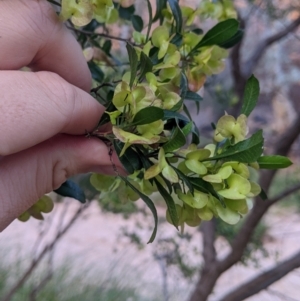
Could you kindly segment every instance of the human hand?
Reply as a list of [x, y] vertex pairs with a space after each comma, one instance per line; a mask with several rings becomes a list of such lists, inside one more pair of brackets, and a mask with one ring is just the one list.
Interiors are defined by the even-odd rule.
[[[95, 171], [112, 174], [113, 170], [106, 145], [97, 138], [86, 139], [84, 135], [86, 131], [90, 131], [95, 128], [104, 109], [99, 103], [88, 94], [91, 84], [91, 77], [80, 47], [72, 35], [59, 21], [51, 6], [44, 0], [1, 0], [0, 5], [0, 17], [1, 21], [0, 34], [0, 118], [2, 127], [0, 135], [0, 232], [13, 220], [30, 207], [44, 194], [58, 188], [66, 179], [74, 174]], [[34, 72], [16, 71], [25, 66], [30, 67]], [[116, 156], [114, 160], [118, 168], [119, 161]]]

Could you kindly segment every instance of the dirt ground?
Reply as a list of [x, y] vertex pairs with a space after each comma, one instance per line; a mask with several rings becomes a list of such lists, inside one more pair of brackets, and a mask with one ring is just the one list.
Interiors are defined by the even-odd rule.
[[[75, 271], [85, 268], [94, 270], [101, 274], [109, 275], [113, 273], [121, 277], [128, 277], [139, 281], [142, 285], [141, 295], [155, 298], [161, 294], [162, 282], [162, 275], [160, 267], [153, 255], [155, 251], [159, 250], [159, 245], [156, 243], [148, 245], [146, 243], [151, 233], [149, 229], [139, 230], [132, 219], [126, 220], [119, 215], [110, 213], [102, 213], [95, 201], [68, 232], [59, 243], [55, 251], [54, 264], [58, 266], [70, 261]], [[275, 208], [267, 221], [268, 225], [272, 225], [266, 239], [266, 247], [270, 254], [268, 258], [261, 259], [259, 268], [239, 266], [233, 268], [221, 277], [217, 284], [216, 290], [209, 300], [214, 301], [232, 289], [263, 270], [274, 265], [276, 261], [286, 258], [300, 249], [300, 215], [288, 209]], [[13, 263], [21, 258], [39, 250], [52, 239], [55, 232], [62, 220], [61, 216], [64, 215], [66, 221], [77, 209], [79, 205], [73, 200], [67, 200], [62, 204], [56, 204], [55, 211], [49, 215], [44, 222], [32, 220], [24, 224], [15, 220], [0, 236], [1, 251], [9, 249], [5, 259]], [[286, 297], [297, 299], [300, 292], [300, 270], [298, 269], [273, 285], [270, 290], [248, 299], [252, 301], [262, 301], [291, 300]], [[168, 281], [168, 290], [180, 300], [186, 299], [187, 293], [192, 287], [189, 281], [184, 281], [177, 273], [170, 271]], [[138, 250], [121, 235], [124, 226], [131, 230], [136, 230], [140, 233], [142, 238], [143, 250]], [[195, 247], [199, 247], [201, 240], [200, 233], [192, 229], [187, 229], [195, 235], [193, 241], [188, 245], [182, 241], [182, 247], [187, 249], [187, 253]], [[169, 225], [164, 225], [159, 228], [157, 239], [174, 235], [176, 230]], [[224, 255], [228, 248], [224, 240], [220, 239], [217, 242], [217, 247]], [[198, 257], [191, 256], [192, 260], [195, 259], [195, 263], [202, 264]], [[140, 217], [140, 223], [145, 222], [145, 218]], [[41, 231], [48, 232], [41, 237]]]

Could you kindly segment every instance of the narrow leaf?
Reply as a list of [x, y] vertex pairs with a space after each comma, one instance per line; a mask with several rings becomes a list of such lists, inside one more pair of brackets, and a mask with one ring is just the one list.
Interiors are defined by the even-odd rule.
[[244, 34], [244, 30], [240, 29], [239, 28], [235, 35], [223, 43], [218, 45], [221, 47], [227, 49], [231, 48], [242, 41]]
[[181, 10], [179, 5], [178, 0], [168, 0], [168, 2], [172, 11], [172, 13], [174, 17], [176, 25], [176, 32], [181, 33], [182, 29], [182, 15]]
[[84, 191], [74, 182], [70, 180], [67, 180], [57, 189], [53, 191], [60, 195], [66, 197], [70, 197], [75, 199], [82, 203], [85, 203], [86, 201], [86, 197]]
[[164, 199], [166, 203], [170, 216], [172, 222], [176, 229], [178, 230], [178, 226], [179, 220], [176, 208], [175, 203], [172, 197], [171, 196], [163, 186], [157, 179], [154, 179], [156, 185], [159, 192]]
[[130, 88], [131, 88], [133, 84], [136, 77], [137, 71], [138, 61], [138, 57], [136, 51], [132, 45], [128, 43], [127, 42], [126, 47], [128, 53], [130, 68], [131, 72], [130, 81]]
[[177, 46], [177, 47], [181, 47], [183, 41], [183, 37], [182, 34], [178, 33], [176, 33], [174, 37], [171, 39], [170, 43], [171, 43]]
[[148, 8], [149, 18], [147, 31], [146, 40], [147, 42], [149, 39], [149, 37], [153, 21], [152, 10], [152, 6], [150, 0], [146, 0], [147, 2]]
[[263, 201], [267, 200], [268, 198], [267, 194], [266, 193], [262, 188], [261, 191], [259, 195]]
[[124, 177], [120, 176], [123, 181], [133, 190], [138, 194], [152, 212], [155, 224], [152, 234], [148, 242], [148, 243], [152, 243], [154, 240], [157, 232], [158, 218], [156, 209], [154, 204], [150, 198], [141, 192], [134, 186]]
[[160, 19], [161, 18], [163, 9], [166, 8], [167, 2], [167, 0], [156, 0], [156, 13], [153, 19], [153, 23], [154, 22]]
[[94, 80], [100, 83], [104, 80], [104, 74], [100, 67], [95, 63], [93, 61], [89, 61], [91, 62], [88, 62], [88, 66], [90, 70], [92, 77]]
[[163, 119], [164, 115], [164, 113], [163, 109], [156, 107], [146, 107], [137, 112], [132, 122], [135, 125], [143, 125], [147, 124]]
[[245, 89], [244, 97], [243, 102], [242, 111], [241, 113], [247, 115], [245, 116], [249, 116], [252, 111], [255, 107], [256, 106], [259, 95], [260, 89], [259, 85], [259, 81], [256, 79], [254, 75], [252, 75], [247, 81]]
[[178, 127], [176, 127], [175, 131], [174, 131], [172, 136], [169, 141], [165, 144], [164, 144], [163, 148], [167, 154], [168, 151], [169, 152], [176, 150], [185, 145], [186, 141], [185, 135], [183, 134], [182, 130]]
[[132, 5], [128, 7], [124, 7], [116, 3], [115, 2], [115, 6], [119, 8], [118, 9], [119, 17], [123, 19], [128, 20], [130, 21], [133, 14], [134, 14], [135, 11], [135, 7], [136, 6]]
[[126, 171], [130, 174], [134, 173], [134, 171], [139, 170], [142, 168], [142, 163], [139, 158], [139, 157], [135, 151], [130, 147], [125, 150], [124, 154], [120, 157], [120, 155], [123, 149], [124, 145], [125, 144], [117, 140], [114, 140], [113, 143], [114, 148], [119, 158], [119, 159]]
[[192, 121], [190, 122], [183, 127], [182, 130], [183, 133], [186, 137], [192, 130], [193, 126], [193, 122]]
[[186, 95], [188, 88], [188, 80], [186, 75], [182, 71], [181, 75], [180, 84], [180, 97], [185, 98], [186, 96]]
[[222, 153], [213, 157], [204, 160], [208, 161], [213, 160], [224, 159], [232, 161], [238, 161], [244, 163], [251, 163], [257, 161], [262, 154], [263, 150], [263, 146], [264, 140], [262, 134], [262, 130], [259, 130], [253, 135], [249, 138], [234, 145], [229, 147]]
[[140, 62], [141, 66], [140, 67], [140, 72], [139, 81], [142, 81], [146, 73], [151, 72], [153, 67], [153, 65], [151, 59], [143, 52], [141, 52]]
[[179, 113], [169, 110], [162, 110], [164, 111], [164, 115], [163, 120], [176, 119], [180, 120], [185, 121], [188, 123], [191, 121], [185, 116]]
[[234, 36], [238, 30], [239, 24], [239, 22], [235, 19], [228, 19], [226, 20], [221, 22], [216, 25], [206, 33], [200, 42], [191, 50], [191, 54], [197, 50], [201, 47], [215, 45], [221, 45]]
[[185, 99], [188, 100], [193, 100], [191, 101], [199, 102], [203, 100], [203, 99], [198, 93], [191, 91], [187, 91], [185, 95]]
[[133, 26], [136, 31], [141, 32], [143, 30], [144, 22], [143, 24], [143, 19], [138, 15], [132, 15], [131, 17], [131, 21]]
[[275, 155], [273, 156], [263, 156], [259, 157], [257, 161], [261, 169], [277, 169], [286, 168], [293, 164], [290, 159], [284, 156]]
[[200, 134], [198, 129], [195, 123], [194, 124], [192, 132], [192, 143], [198, 145], [200, 142]]
[[173, 170], [174, 169], [178, 176], [187, 186], [192, 195], [194, 195], [194, 188], [188, 177], [178, 169], [173, 166]]

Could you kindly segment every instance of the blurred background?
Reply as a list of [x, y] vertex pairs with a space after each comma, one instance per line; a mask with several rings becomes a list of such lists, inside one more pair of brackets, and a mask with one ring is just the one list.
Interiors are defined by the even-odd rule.
[[[265, 152], [288, 155], [294, 163], [290, 168], [279, 172], [266, 171], [260, 175], [260, 185], [268, 192], [269, 200], [264, 202], [257, 199], [250, 214], [235, 226], [226, 225], [220, 221], [204, 222], [200, 228], [186, 228], [182, 235], [165, 222], [165, 207], [159, 197], [154, 197], [161, 218], [157, 238], [153, 244], [147, 245], [153, 223], [152, 217], [141, 202], [123, 204], [118, 200], [101, 199], [89, 183], [89, 175], [82, 175], [75, 178], [92, 201], [83, 207], [74, 200], [50, 194], [56, 202], [54, 211], [42, 221], [31, 219], [25, 224], [16, 220], [0, 235], [0, 301], [57, 301], [190, 301], [203, 300], [220, 301], [249, 300], [253, 301], [282, 300], [293, 301], [300, 300], [300, 193], [299, 146], [300, 116], [300, 0], [234, 0], [244, 34], [242, 42], [230, 50], [225, 69], [220, 75], [210, 77], [199, 93], [204, 97], [199, 115], [194, 117], [201, 133], [201, 143], [205, 144], [212, 136], [211, 122], [216, 122], [225, 111], [234, 115], [238, 114], [246, 80], [253, 72], [260, 82], [261, 92], [258, 105], [251, 115], [249, 122], [251, 132], [263, 127], [266, 145]], [[143, 13], [147, 1], [137, 0], [137, 13]], [[180, 1], [180, 3], [195, 7], [200, 1]], [[124, 23], [121, 34], [128, 37], [131, 33]], [[213, 23], [200, 24], [205, 29]]]

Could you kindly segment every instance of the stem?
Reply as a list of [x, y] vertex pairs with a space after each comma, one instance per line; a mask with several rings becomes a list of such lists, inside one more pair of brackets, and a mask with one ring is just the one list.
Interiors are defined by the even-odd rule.
[[77, 33], [80, 33], [89, 36], [98, 36], [113, 40], [117, 40], [123, 42], [132, 44], [134, 46], [141, 47], [141, 46], [131, 42], [130, 39], [126, 39], [115, 36], [114, 36], [107, 34], [102, 33], [98, 33], [87, 31], [70, 26], [67, 25], [66, 27], [71, 30]]

